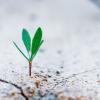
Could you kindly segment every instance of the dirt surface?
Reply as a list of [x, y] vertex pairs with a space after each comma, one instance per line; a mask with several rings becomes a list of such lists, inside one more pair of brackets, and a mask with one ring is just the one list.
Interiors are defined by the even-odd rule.
[[[0, 58], [0, 100], [100, 100], [100, 12], [99, 8], [94, 5], [93, 3], [88, 0], [16, 0], [18, 1], [11, 0], [5, 1], [7, 0], [0, 0]], [[13, 45], [12, 41], [15, 41], [21, 48], [26, 53], [25, 49], [21, 40], [21, 32], [23, 28], [27, 28], [27, 29], [33, 37], [35, 31], [38, 26], [42, 27], [44, 34], [43, 33], [44, 43], [39, 52], [37, 56], [33, 62], [32, 75], [31, 79], [28, 75], [28, 65], [27, 61], [23, 58]]]

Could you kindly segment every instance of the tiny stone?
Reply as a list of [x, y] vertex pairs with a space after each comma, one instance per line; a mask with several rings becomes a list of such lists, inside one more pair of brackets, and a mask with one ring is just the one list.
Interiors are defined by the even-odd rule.
[[47, 76], [50, 78], [53, 76], [49, 75]]
[[12, 71], [13, 73], [15, 72], [13, 71]]
[[62, 65], [61, 68], [64, 68]]
[[41, 71], [39, 72], [43, 73], [45, 72]]
[[58, 71], [56, 71], [57, 76], [59, 74], [61, 73]]

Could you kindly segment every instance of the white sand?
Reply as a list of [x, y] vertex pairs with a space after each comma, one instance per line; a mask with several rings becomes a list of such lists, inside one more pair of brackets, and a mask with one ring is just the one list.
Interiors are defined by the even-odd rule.
[[[78, 75], [75, 77], [69, 79], [63, 87], [67, 89], [72, 90], [72, 94], [71, 95], [79, 96], [80, 95], [86, 95], [96, 97], [92, 100], [100, 100], [100, 82], [96, 82], [100, 80], [100, 24], [100, 10], [92, 3], [88, 0], [15, 0], [17, 1], [11, 0], [0, 0], [0, 49], [0, 78], [3, 79], [16, 83], [16, 80], [19, 79], [20, 75], [24, 75], [28, 74], [28, 65], [26, 61], [15, 48], [12, 42], [13, 40], [16, 41], [19, 46], [25, 51], [24, 49], [25, 49], [21, 40], [21, 34], [22, 28], [27, 28], [32, 36], [33, 36], [35, 31], [38, 26], [42, 26], [44, 34], [44, 39], [45, 41], [42, 47], [43, 50], [44, 48], [44, 53], [38, 53], [38, 56], [34, 59], [33, 66], [33, 72], [41, 72], [39, 71], [43, 70], [45, 74], [48, 74], [48, 70], [52, 71], [49, 74], [54, 76], [50, 79], [50, 81], [56, 77], [54, 73], [57, 71], [61, 71], [61, 74], [57, 78], [58, 81], [62, 81], [62, 76], [64, 81], [66, 78], [74, 74], [75, 74], [90, 70], [95, 69], [95, 70], [85, 73]], [[0, 88], [8, 88], [7, 85], [1, 85]], [[59, 51], [63, 52], [59, 55], [58, 53]], [[64, 68], [62, 69], [59, 67], [63, 66]], [[99, 92], [99, 94], [95, 94], [95, 92]], [[15, 70], [15, 73], [11, 72]], [[59, 85], [58, 87], [55, 88], [59, 88]], [[60, 86], [61, 88], [61, 82]], [[97, 99], [98, 96], [99, 99]]]

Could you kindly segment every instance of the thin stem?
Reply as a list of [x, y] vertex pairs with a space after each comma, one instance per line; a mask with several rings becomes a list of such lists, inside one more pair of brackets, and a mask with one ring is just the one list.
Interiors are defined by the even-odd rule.
[[29, 61], [29, 76], [31, 76], [32, 70], [32, 63], [33, 62]]

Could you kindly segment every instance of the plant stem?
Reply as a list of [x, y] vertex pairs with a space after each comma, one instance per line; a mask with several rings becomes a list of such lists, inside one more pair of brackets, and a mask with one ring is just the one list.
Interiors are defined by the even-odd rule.
[[31, 72], [32, 68], [32, 63], [33, 62], [29, 61], [29, 76], [31, 76], [32, 70]]

